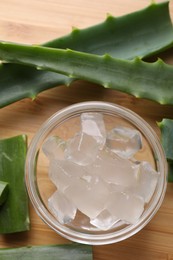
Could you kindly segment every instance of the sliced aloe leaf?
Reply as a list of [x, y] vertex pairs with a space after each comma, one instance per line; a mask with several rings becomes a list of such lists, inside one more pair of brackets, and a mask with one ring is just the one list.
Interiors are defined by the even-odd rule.
[[0, 249], [0, 259], [3, 260], [12, 260], [10, 259], [17, 260], [21, 259], [24, 260], [31, 260], [29, 259], [36, 260], [40, 259], [43, 260], [67, 260], [71, 259], [78, 260], [91, 260], [93, 259], [92, 254], [92, 247], [87, 245], [77, 244], [65, 244], [67, 245], [62, 245], [42, 246], [37, 246], [25, 247], [10, 249]]
[[152, 63], [145, 62], [137, 58], [131, 61], [129, 60], [122, 60], [113, 58], [107, 54], [102, 56], [69, 50], [56, 49], [47, 47], [24, 45], [4, 42], [0, 42], [0, 59], [4, 60], [7, 62], [12, 62], [29, 65], [41, 70], [49, 70], [69, 76], [71, 78], [77, 78], [90, 81], [91, 82], [99, 84], [107, 88], [111, 88], [131, 94], [139, 98], [144, 98], [153, 100], [161, 104], [173, 104], [173, 66], [166, 64], [160, 59], [156, 62]]
[[29, 222], [28, 202], [28, 198], [25, 186], [24, 177], [24, 170], [26, 151], [26, 136], [21, 135], [14, 137], [0, 140], [0, 180], [9, 183], [9, 191], [7, 199], [4, 203], [0, 208], [0, 233], [11, 233], [29, 230]]
[[173, 182], [173, 162], [168, 161], [168, 182]]
[[166, 119], [166, 118], [159, 122], [158, 125], [160, 127], [161, 133], [161, 141], [168, 163], [168, 180], [169, 182], [173, 182], [173, 120], [171, 119]]
[[159, 125], [161, 132], [161, 139], [162, 145], [164, 149], [166, 156], [167, 160], [172, 161], [173, 164], [173, 120], [171, 119], [163, 119], [162, 121], [157, 124]]
[[6, 200], [8, 195], [8, 191], [9, 187], [7, 182], [0, 181], [0, 207]]
[[[169, 13], [169, 2], [166, 2], [158, 4], [152, 4], [146, 8], [133, 13], [122, 16], [117, 18], [110, 16], [102, 23], [82, 30], [74, 29], [71, 34], [51, 41], [42, 45], [55, 48], [70, 48], [76, 50], [100, 55], [108, 53], [113, 57], [125, 59], [129, 59], [138, 56], [142, 58], [157, 53], [162, 50], [169, 48], [173, 45], [173, 34], [172, 25]], [[18, 100], [28, 97], [34, 98], [39, 93], [44, 90], [63, 84], [68, 85], [74, 80], [66, 76], [56, 73], [48, 71], [40, 71], [26, 65], [12, 64], [4, 64], [0, 66], [0, 107], [3, 107]]]

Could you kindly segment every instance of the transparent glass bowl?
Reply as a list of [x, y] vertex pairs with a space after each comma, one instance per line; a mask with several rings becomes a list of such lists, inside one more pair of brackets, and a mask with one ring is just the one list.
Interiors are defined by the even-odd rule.
[[[26, 185], [30, 199], [36, 211], [43, 221], [49, 225], [54, 231], [68, 239], [76, 242], [95, 245], [108, 244], [117, 242], [126, 239], [141, 230], [152, 218], [158, 210], [164, 198], [167, 182], [167, 166], [166, 159], [158, 138], [156, 134], [146, 121], [133, 112], [123, 107], [110, 103], [92, 101], [94, 102], [84, 102], [72, 105], [61, 110], [56, 113], [45, 122], [38, 131], [31, 142], [27, 155], [26, 164]], [[48, 172], [49, 162], [41, 149], [44, 142], [48, 136], [57, 135], [64, 139], [67, 139], [74, 136], [75, 133], [79, 131], [80, 127], [80, 115], [84, 112], [100, 112], [103, 114], [107, 130], [122, 124], [138, 130], [141, 132], [143, 139], [144, 147], [137, 155], [137, 159], [146, 160], [150, 162], [160, 174], [156, 188], [152, 198], [146, 206], [142, 215], [136, 224], [124, 224], [123, 222], [119, 222], [112, 227], [111, 229], [104, 231], [99, 230], [91, 225], [85, 215], [81, 214], [78, 215], [77, 219], [68, 224], [62, 225], [58, 221], [51, 213], [48, 208], [48, 199], [55, 190], [55, 187], [48, 177]]]

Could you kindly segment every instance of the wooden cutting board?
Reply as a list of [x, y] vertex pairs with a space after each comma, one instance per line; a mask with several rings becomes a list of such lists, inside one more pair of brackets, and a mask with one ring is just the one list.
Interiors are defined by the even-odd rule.
[[[40, 43], [63, 35], [69, 33], [72, 27], [84, 28], [93, 24], [99, 23], [105, 19], [107, 13], [117, 16], [122, 15], [143, 8], [149, 4], [150, 0], [106, 0], [95, 1], [91, 0], [69, 0], [65, 1], [59, 0], [0, 0], [0, 40], [14, 41], [24, 43]], [[102, 100], [122, 105], [134, 111], [143, 117], [154, 129], [159, 135], [159, 130], [155, 121], [159, 121], [164, 117], [173, 118], [172, 106], [162, 106], [150, 101], [137, 99], [131, 96], [115, 91], [106, 89], [86, 82], [81, 81], [75, 83], [69, 88], [63, 86], [46, 91], [40, 94], [34, 101], [26, 99], [11, 105], [0, 110], [0, 138], [8, 137], [20, 134], [27, 134], [29, 138], [29, 142], [40, 126], [47, 118], [60, 109], [74, 103], [89, 100]], [[163, 204], [158, 212], [152, 220], [142, 231], [125, 241], [110, 245], [93, 247], [94, 260], [111, 260], [116, 259], [120, 260], [137, 259], [144, 260], [173, 259], [173, 184], [168, 184], [166, 195]], [[18, 234], [0, 236], [0, 247], [12, 247], [30, 245], [40, 245], [47, 244], [68, 243], [68, 241], [57, 234], [44, 224], [36, 214], [31, 204], [30, 206], [31, 222], [31, 231]], [[172, 50], [164, 54], [171, 64], [173, 62], [173, 52]], [[171, 1], [170, 8], [171, 19], [173, 17], [173, 4]]]

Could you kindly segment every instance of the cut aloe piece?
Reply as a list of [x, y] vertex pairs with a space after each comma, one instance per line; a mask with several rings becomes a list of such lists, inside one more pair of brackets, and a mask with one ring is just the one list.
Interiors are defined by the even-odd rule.
[[173, 162], [169, 161], [168, 162], [168, 182], [173, 182]]
[[93, 259], [92, 254], [92, 247], [87, 245], [77, 244], [65, 244], [67, 245], [62, 245], [42, 246], [37, 246], [25, 247], [10, 249], [0, 249], [0, 259], [3, 260], [12, 260], [10, 259], [17, 260], [21, 259], [24, 260], [31, 260], [29, 259], [35, 260], [39, 260], [37, 259], [44, 260], [67, 260], [71, 259], [76, 260], [91, 260]]
[[161, 132], [161, 140], [166, 156], [167, 160], [172, 161], [173, 164], [173, 120], [171, 119], [163, 119], [162, 121], [157, 124], [159, 125]]
[[[75, 29], [68, 35], [51, 41], [42, 45], [55, 48], [69, 48], [80, 51], [101, 55], [108, 53], [113, 57], [125, 59], [129, 59], [138, 56], [142, 58], [166, 49], [173, 45], [173, 30], [168, 7], [169, 2], [163, 2], [165, 3], [152, 4], [148, 7], [139, 11], [116, 18], [109, 15], [104, 22], [94, 26], [81, 30]], [[37, 94], [44, 90], [63, 84], [68, 85], [74, 80], [66, 76], [56, 73], [48, 71], [40, 71], [25, 65], [11, 64], [0, 65], [0, 108], [21, 99], [28, 97], [35, 98]]]
[[6, 182], [0, 181], [0, 206], [6, 201], [8, 194], [9, 186], [8, 188], [8, 183]]
[[160, 59], [156, 62], [152, 63], [145, 62], [138, 58], [131, 61], [129, 60], [122, 60], [113, 58], [107, 54], [102, 56], [69, 50], [56, 49], [47, 47], [26, 45], [17, 44], [5, 42], [0, 42], [0, 59], [4, 60], [7, 62], [13, 62], [32, 66], [40, 70], [48, 70], [64, 74], [72, 78], [78, 78], [102, 85], [106, 88], [111, 88], [131, 94], [139, 98], [144, 98], [153, 100], [161, 104], [173, 104], [173, 66], [166, 64]]
[[14, 137], [0, 140], [0, 180], [9, 183], [9, 191], [8, 196], [5, 202], [0, 208], [0, 233], [11, 233], [29, 230], [30, 223], [29, 219], [28, 204], [28, 198], [25, 186], [24, 175], [24, 170], [26, 151], [26, 136], [22, 135]]
[[173, 182], [173, 120], [171, 119], [163, 119], [162, 121], [158, 123], [159, 128], [160, 126], [161, 134], [161, 141], [168, 163], [168, 180], [169, 182]]

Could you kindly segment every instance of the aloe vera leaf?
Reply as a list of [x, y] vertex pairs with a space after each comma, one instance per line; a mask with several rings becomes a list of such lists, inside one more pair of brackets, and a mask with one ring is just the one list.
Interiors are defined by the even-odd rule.
[[161, 122], [158, 122], [158, 126], [160, 127], [161, 133], [161, 141], [168, 163], [168, 182], [173, 182], [173, 121], [172, 119], [168, 119], [164, 118]]
[[171, 119], [166, 119], [166, 118], [159, 122], [158, 124], [160, 128], [161, 132], [161, 142], [166, 155], [167, 160], [172, 162], [173, 164], [173, 120]]
[[123, 59], [132, 59], [136, 56], [142, 58], [157, 53], [162, 50], [166, 49], [173, 45], [173, 28], [169, 13], [169, 1], [161, 3], [153, 3], [147, 7], [138, 11], [118, 17], [115, 17], [108, 15], [106, 20], [99, 24], [82, 30], [74, 29], [71, 34], [48, 42], [42, 45], [49, 47], [63, 49], [69, 48], [74, 50], [101, 55], [108, 53], [113, 57]]
[[28, 97], [34, 99], [37, 95], [39, 93], [45, 90], [49, 89], [58, 85], [69, 85], [72, 80], [67, 77], [63, 75], [48, 71], [39, 71], [33, 68], [26, 66], [15, 64], [0, 64], [0, 108], [1, 108], [21, 99]]
[[9, 187], [7, 182], [0, 181], [0, 207], [6, 200], [8, 195], [8, 191]]
[[24, 177], [24, 170], [26, 151], [26, 136], [22, 135], [4, 139], [0, 139], [0, 180], [9, 183], [9, 191], [8, 196], [5, 202], [0, 209], [0, 233], [4, 234], [7, 233], [11, 233], [29, 230], [29, 222], [28, 202], [28, 198], [25, 186]]
[[[110, 16], [103, 23], [81, 30], [75, 29], [69, 35], [56, 39], [44, 44], [46, 46], [57, 48], [70, 48], [75, 50], [98, 54], [101, 55], [105, 53], [108, 53], [114, 57], [128, 59], [136, 56], [145, 57], [170, 47], [173, 41], [173, 33], [172, 26], [169, 14], [168, 2], [157, 4], [153, 4], [146, 8], [136, 12], [126, 15], [117, 18]], [[62, 84], [69, 85], [74, 80], [60, 74], [48, 71], [40, 71], [25, 65], [11, 64], [0, 65], [0, 107], [3, 107], [16, 101], [28, 97], [33, 98], [42, 91]]]
[[168, 182], [173, 182], [173, 162], [168, 161]]
[[29, 259], [36, 260], [40, 259], [43, 260], [67, 260], [71, 259], [78, 260], [92, 260], [92, 247], [87, 245], [77, 244], [73, 244], [59, 245], [39, 246], [24, 247], [11, 249], [0, 249], [0, 259], [3, 260], [12, 260], [10, 259], [16, 260], [20, 259], [25, 260], [31, 260]]
[[163, 104], [173, 104], [173, 66], [166, 64], [160, 59], [156, 62], [152, 63], [145, 62], [137, 58], [131, 61], [129, 60], [122, 60], [114, 58], [106, 54], [106, 55], [101, 56], [69, 50], [56, 49], [52, 48], [37, 46], [24, 45], [4, 42], [0, 42], [0, 59], [4, 60], [7, 62], [13, 62], [21, 64], [26, 64], [42, 70], [48, 70], [64, 74], [72, 78], [78, 78], [102, 85], [107, 88], [110, 88], [129, 93], [139, 98], [144, 98], [153, 100]]

